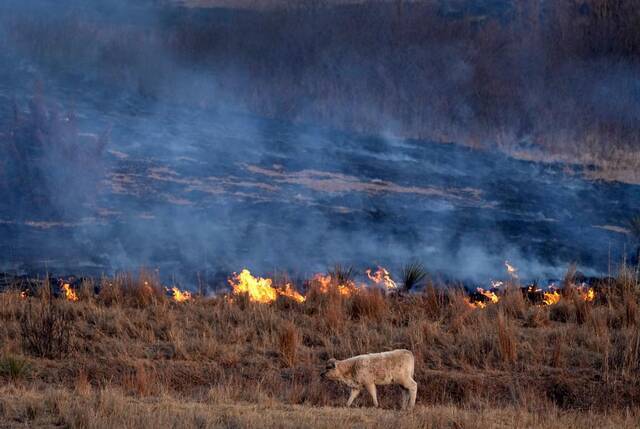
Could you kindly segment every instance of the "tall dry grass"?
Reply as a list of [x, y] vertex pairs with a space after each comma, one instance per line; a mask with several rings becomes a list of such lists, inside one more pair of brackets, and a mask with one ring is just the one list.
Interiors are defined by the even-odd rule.
[[[635, 409], [640, 402], [640, 384], [635, 376], [640, 366], [640, 339], [637, 312], [639, 284], [636, 277], [625, 271], [617, 278], [595, 286], [598, 297], [592, 302], [578, 301], [577, 294], [568, 293], [555, 305], [543, 306], [530, 301], [526, 292], [513, 287], [502, 294], [498, 303], [475, 309], [463, 291], [432, 285], [417, 293], [384, 295], [378, 291], [355, 291], [349, 296], [334, 290], [311, 290], [302, 304], [282, 297], [270, 304], [255, 303], [242, 296], [195, 297], [182, 304], [148, 286], [156, 284], [145, 277], [123, 276], [84, 282], [77, 302], [66, 301], [63, 297], [32, 296], [24, 300], [17, 291], [0, 292], [0, 380], [15, 388], [24, 390], [25, 397], [45, 397], [55, 390], [67, 401], [30, 415], [21, 415], [26, 400], [0, 410], [4, 418], [22, 418], [25, 423], [50, 416], [80, 427], [90, 413], [104, 426], [109, 417], [117, 421], [125, 416], [101, 410], [100, 399], [107, 395], [131, 412], [132, 423], [149, 414], [149, 404], [173, 401], [189, 410], [211, 402], [216, 408], [215, 415], [230, 404], [261, 404], [268, 409], [296, 405], [290, 415], [303, 420], [312, 415], [324, 415], [319, 407], [345, 405], [347, 389], [321, 379], [319, 374], [325, 360], [399, 348], [411, 349], [416, 357], [416, 379], [419, 385], [418, 406], [427, 408], [403, 422], [438, 426], [431, 419], [435, 411], [453, 407], [457, 412], [454, 421], [472, 410], [508, 409], [507, 416], [522, 413], [541, 424], [557, 427], [546, 415], [550, 409], [562, 416], [585, 411], [608, 414], [611, 421], [626, 421], [625, 410]], [[65, 315], [70, 342], [66, 354], [44, 357], [21, 339], [21, 314], [45, 302]], [[379, 397], [383, 408], [397, 408], [401, 393], [393, 387], [381, 387]], [[61, 411], [67, 407], [84, 409], [77, 418]], [[369, 407], [366, 397], [357, 400], [355, 405]], [[204, 416], [203, 425], [221, 425]], [[244, 426], [256, 421], [239, 419]], [[162, 414], [168, 425], [174, 418]]]

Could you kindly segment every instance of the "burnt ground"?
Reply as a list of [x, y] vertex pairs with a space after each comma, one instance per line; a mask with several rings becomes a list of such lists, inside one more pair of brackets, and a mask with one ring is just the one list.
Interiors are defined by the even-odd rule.
[[[519, 268], [523, 279], [559, 277], [571, 261], [587, 274], [604, 274], [630, 252], [631, 241], [624, 228], [629, 217], [640, 210], [640, 186], [586, 180], [578, 167], [520, 161], [496, 152], [479, 151], [453, 144], [355, 135], [310, 124], [298, 124], [245, 115], [236, 110], [210, 104], [201, 106], [153, 100], [137, 95], [99, 91], [81, 83], [63, 85], [43, 81], [48, 105], [73, 110], [80, 132], [100, 134], [110, 129], [103, 174], [86, 169], [74, 179], [80, 183], [100, 175], [95, 195], [74, 202], [73, 191], [52, 196], [53, 207], [18, 203], [21, 195], [0, 199], [0, 234], [3, 244], [2, 269], [12, 271], [94, 274], [141, 267], [158, 268], [162, 275], [192, 284], [197, 275], [210, 277], [247, 267], [259, 272], [285, 270], [302, 275], [319, 271], [334, 263], [352, 264], [359, 268], [374, 264], [389, 266], [394, 272], [409, 259], [421, 259], [431, 271], [445, 276], [484, 281], [504, 274], [503, 260], [509, 260]], [[22, 87], [3, 83], [0, 92], [3, 119], [9, 117], [12, 97], [24, 112], [33, 93], [29, 65], [22, 65]]]

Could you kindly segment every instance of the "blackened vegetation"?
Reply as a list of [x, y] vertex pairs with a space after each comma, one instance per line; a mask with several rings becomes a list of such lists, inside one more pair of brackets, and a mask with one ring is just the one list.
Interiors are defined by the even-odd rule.
[[103, 174], [102, 153], [107, 142], [107, 136], [84, 134], [79, 130], [73, 111], [66, 111], [52, 103], [46, 103], [41, 89], [36, 89], [36, 93], [29, 101], [25, 111], [17, 101], [13, 101], [13, 115], [9, 122], [0, 130], [0, 192], [6, 200], [2, 203], [12, 208], [14, 218], [20, 219], [22, 214], [41, 217], [48, 215], [55, 219], [70, 213], [82, 212], [82, 205], [93, 200], [97, 190], [97, 185]]
[[[11, 42], [57, 74], [78, 75], [87, 68], [95, 82], [132, 90], [152, 99], [163, 97], [215, 104], [233, 101], [261, 115], [331, 124], [370, 133], [392, 130], [401, 134], [537, 154], [540, 148], [548, 158], [562, 157], [617, 170], [607, 177], [633, 180], [639, 158], [628, 153], [639, 148], [640, 44], [640, 4], [632, 0], [576, 0], [567, 2], [473, 1], [376, 2], [337, 5], [330, 2], [282, 2], [284, 7], [266, 10], [177, 8], [169, 1], [162, 7], [109, 8], [59, 7], [51, 11], [56, 20], [27, 8], [28, 19], [14, 13], [8, 27]], [[211, 85], [200, 86], [207, 79]]]

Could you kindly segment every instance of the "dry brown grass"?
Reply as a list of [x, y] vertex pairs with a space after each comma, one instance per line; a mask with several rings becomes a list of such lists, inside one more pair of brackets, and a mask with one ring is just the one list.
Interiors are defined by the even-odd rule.
[[301, 427], [324, 428], [360, 427], [375, 428], [476, 428], [507, 427], [552, 429], [574, 427], [623, 428], [636, 428], [640, 422], [638, 414], [633, 412], [605, 415], [589, 412], [562, 411], [554, 407], [538, 412], [522, 407], [494, 407], [486, 403], [460, 407], [449, 405], [419, 406], [411, 413], [392, 410], [366, 408], [354, 409], [275, 404], [265, 401], [254, 403], [235, 403], [213, 400], [205, 395], [201, 400], [197, 400], [164, 394], [153, 398], [143, 399], [126, 394], [118, 388], [95, 389], [83, 394], [63, 389], [47, 388], [39, 390], [4, 385], [0, 390], [0, 413], [3, 427], [13, 428], [26, 427], [119, 428], [156, 428], [161, 427], [184, 428], [297, 428]]
[[[626, 413], [640, 404], [640, 383], [635, 376], [640, 366], [640, 340], [637, 311], [639, 287], [636, 279], [624, 272], [619, 279], [600, 286], [595, 302], [578, 301], [576, 294], [566, 294], [557, 305], [543, 307], [531, 304], [515, 288], [483, 309], [473, 308], [462, 291], [428, 288], [422, 293], [386, 296], [376, 291], [354, 292], [351, 296], [315, 291], [301, 304], [282, 297], [272, 304], [258, 304], [241, 297], [196, 298], [184, 303], [173, 302], [163, 294], [148, 291], [143, 279], [102, 279], [99, 294], [82, 293], [77, 303], [54, 297], [50, 304], [67, 315], [70, 346], [66, 356], [42, 357], [24, 344], [20, 334], [20, 316], [29, 305], [40, 306], [45, 297], [20, 298], [19, 292], [0, 292], [0, 362], [15, 362], [12, 369], [0, 371], [0, 380], [8, 384], [0, 398], [1, 420], [24, 425], [57, 424], [75, 427], [193, 426], [206, 427], [248, 427], [259, 422], [264, 426], [288, 427], [289, 422], [278, 424], [278, 417], [296, 419], [291, 425], [320, 427], [388, 424], [394, 418], [403, 426], [444, 427], [530, 426], [549, 427], [574, 427], [573, 420], [587, 411], [605, 427], [637, 424], [637, 416]], [[416, 379], [419, 385], [418, 410], [415, 414], [371, 410], [365, 397], [355, 403], [364, 410], [324, 409], [344, 405], [347, 396], [344, 387], [321, 380], [319, 371], [325, 359], [393, 349], [408, 348], [416, 354]], [[382, 408], [395, 408], [401, 392], [389, 387], [379, 389]], [[21, 362], [27, 363], [28, 370], [20, 371]]]
[[473, 407], [457, 407], [444, 405], [418, 407], [412, 414], [389, 410], [316, 408], [278, 404], [218, 404], [205, 400], [197, 402], [165, 395], [146, 401], [124, 395], [119, 389], [101, 389], [86, 395], [76, 396], [65, 390], [48, 389], [43, 391], [9, 388], [3, 389], [0, 401], [10, 426], [20, 427], [25, 423], [46, 426], [56, 423], [71, 427], [104, 428], [170, 427], [181, 428], [193, 427], [240, 428], [269, 427], [287, 428], [308, 427], [320, 428], [357, 427], [385, 428], [389, 426], [407, 428], [411, 427], [438, 428], [534, 427], [543, 428], [585, 427], [592, 424], [604, 428], [628, 428], [637, 427], [638, 417], [633, 413], [606, 416], [590, 413], [563, 412], [554, 408], [548, 409], [546, 413], [535, 413], [523, 408], [504, 407], [496, 408], [484, 404]]

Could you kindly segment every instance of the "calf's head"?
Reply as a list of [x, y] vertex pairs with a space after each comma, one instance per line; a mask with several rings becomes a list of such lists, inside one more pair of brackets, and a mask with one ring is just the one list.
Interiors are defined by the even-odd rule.
[[324, 371], [321, 373], [321, 377], [331, 380], [338, 380], [342, 377], [338, 370], [337, 365], [337, 360], [332, 358], [327, 361]]

